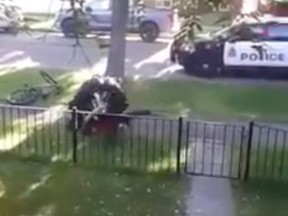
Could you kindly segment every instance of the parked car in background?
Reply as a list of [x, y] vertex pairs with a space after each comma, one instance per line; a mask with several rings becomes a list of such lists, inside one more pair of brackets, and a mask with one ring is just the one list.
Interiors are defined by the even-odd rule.
[[178, 43], [175, 39], [171, 46], [170, 55], [171, 61], [176, 62], [183, 66], [186, 74], [208, 77], [224, 76], [235, 77], [265, 78], [272, 79], [288, 79], [288, 17], [277, 17], [269, 15], [265, 15], [257, 18], [249, 18], [237, 19], [229, 26], [218, 31], [207, 34], [199, 35], [192, 41], [189, 40]]
[[[133, 5], [131, 0], [128, 17], [127, 28], [128, 32], [135, 32], [139, 33], [143, 41], [148, 42], [154, 42], [159, 36], [161, 32], [165, 32], [170, 31], [173, 25], [173, 12], [168, 9], [157, 9], [153, 8], [143, 7], [143, 10], [139, 10], [139, 6]], [[91, 0], [84, 4], [82, 12], [82, 20], [84, 20], [86, 30], [84, 34], [87, 34], [94, 31], [111, 31], [112, 23], [112, 0]], [[60, 29], [65, 36], [69, 37], [74, 36], [74, 27], [73, 12], [69, 9], [64, 9], [59, 11], [57, 15], [56, 22], [56, 28]]]
[[19, 26], [20, 28], [22, 21], [23, 23], [24, 18], [22, 10], [14, 1], [10, 0], [0, 0], [0, 30], [6, 32], [18, 32]]

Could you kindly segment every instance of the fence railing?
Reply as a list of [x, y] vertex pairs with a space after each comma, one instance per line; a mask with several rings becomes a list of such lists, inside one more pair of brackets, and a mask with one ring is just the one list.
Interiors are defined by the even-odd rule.
[[288, 180], [288, 138], [288, 125], [279, 127], [255, 123], [251, 123], [250, 126], [249, 131], [248, 150], [247, 154], [248, 162], [248, 168], [246, 171], [246, 178], [266, 179], [281, 180]]
[[187, 136], [185, 149], [186, 151], [185, 162], [184, 166], [185, 172], [194, 174], [219, 177], [234, 178], [238, 179], [242, 177], [243, 166], [244, 156], [246, 145], [244, 138], [245, 136], [245, 126], [227, 123], [198, 122], [194, 121], [188, 121], [187, 127], [188, 129], [186, 135]]
[[[7, 152], [27, 157], [38, 157], [43, 159], [69, 161], [77, 163], [101, 166], [106, 166], [143, 169], [148, 171], [167, 170], [174, 171], [181, 166], [177, 162], [177, 151], [179, 139], [179, 120], [166, 118], [119, 115], [117, 117], [125, 118], [125, 122], [129, 122], [129, 126], [120, 127], [115, 133], [107, 133], [99, 132], [92, 135], [84, 135], [80, 129], [77, 129], [77, 116], [84, 114], [76, 110], [72, 112], [54, 109], [48, 109], [7, 106], [1, 106], [0, 127], [0, 152]], [[106, 118], [116, 118], [111, 115], [100, 115]]]
[[[151, 172], [164, 171], [231, 178], [288, 180], [288, 148], [287, 144], [288, 126], [275, 127], [252, 122], [244, 123], [219, 123], [197, 121], [184, 118], [171, 118], [147, 116], [125, 115], [100, 115], [99, 118], [122, 119], [125, 124], [112, 133], [104, 133], [98, 130], [92, 135], [85, 135], [77, 126], [79, 115], [84, 114], [79, 111], [65, 111], [56, 108], [50, 109], [45, 108], [21, 107], [0, 105], [0, 151], [2, 155], [7, 153], [24, 157], [33, 157], [55, 161], [64, 161], [83, 164], [117, 168], [126, 168]], [[102, 125], [102, 129], [108, 127], [109, 125]]]

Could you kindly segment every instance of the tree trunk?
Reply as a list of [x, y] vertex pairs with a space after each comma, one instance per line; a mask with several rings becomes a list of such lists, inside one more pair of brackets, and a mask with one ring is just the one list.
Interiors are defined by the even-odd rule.
[[125, 64], [126, 42], [126, 30], [127, 20], [129, 9], [129, 0], [113, 0], [112, 7], [112, 21], [111, 42], [111, 46], [109, 52], [108, 60], [108, 64], [106, 70], [106, 75], [121, 78], [125, 76]]

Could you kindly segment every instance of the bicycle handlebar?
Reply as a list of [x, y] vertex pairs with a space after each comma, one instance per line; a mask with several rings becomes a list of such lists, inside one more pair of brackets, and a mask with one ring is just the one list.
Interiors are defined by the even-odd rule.
[[46, 72], [42, 70], [40, 70], [40, 74], [43, 79], [49, 84], [53, 86], [59, 86], [58, 82], [54, 79]]

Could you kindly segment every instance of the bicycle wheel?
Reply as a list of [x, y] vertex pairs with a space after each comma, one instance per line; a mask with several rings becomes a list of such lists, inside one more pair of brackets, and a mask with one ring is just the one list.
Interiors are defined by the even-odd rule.
[[12, 105], [30, 105], [37, 101], [37, 99], [39, 95], [39, 90], [38, 90], [35, 88], [32, 88], [28, 89], [20, 89], [13, 92], [11, 94], [7, 99], [7, 102]]

